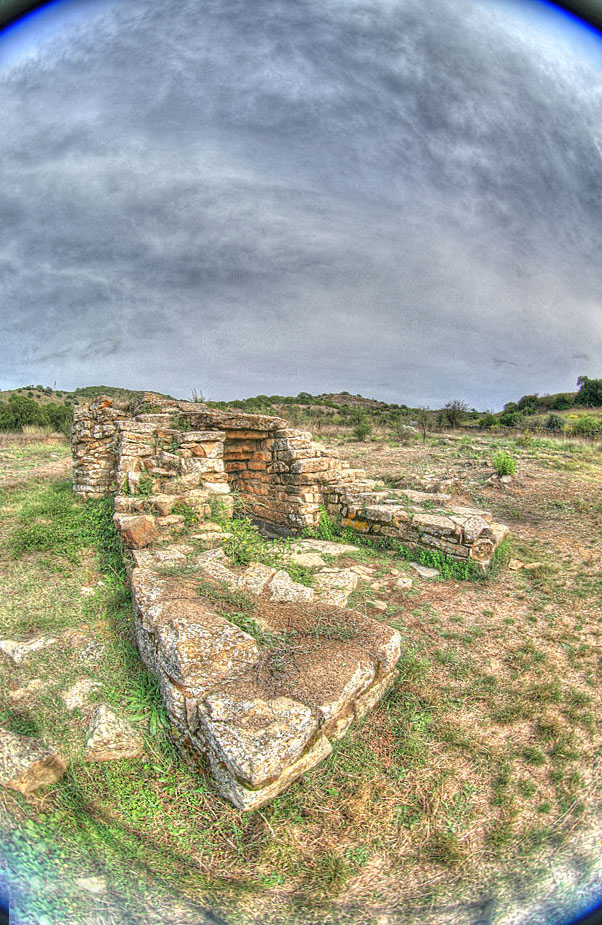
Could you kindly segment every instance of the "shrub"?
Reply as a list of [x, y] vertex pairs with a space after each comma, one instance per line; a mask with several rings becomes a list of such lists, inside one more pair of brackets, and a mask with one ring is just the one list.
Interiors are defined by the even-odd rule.
[[368, 435], [372, 433], [372, 423], [367, 419], [366, 419], [359, 422], [354, 428], [353, 434], [355, 438], [359, 441], [364, 441]]
[[538, 394], [533, 394], [522, 396], [517, 403], [518, 410], [523, 412], [525, 414], [531, 414], [536, 412], [538, 407]]
[[556, 414], [550, 414], [545, 422], [545, 427], [547, 431], [554, 432], [562, 432], [564, 429], [564, 421], [562, 417]]
[[491, 413], [485, 413], [480, 419], [478, 424], [482, 427], [486, 427], [490, 428], [497, 425], [498, 421], [495, 415]]
[[153, 491], [154, 485], [154, 481], [152, 476], [148, 473], [144, 473], [140, 475], [137, 488], [137, 493], [144, 496], [149, 496]]
[[533, 445], [533, 436], [532, 432], [527, 428], [522, 435], [516, 439], [516, 445], [523, 447], [529, 447]]
[[337, 540], [341, 535], [341, 527], [328, 513], [325, 507], [321, 505], [320, 509], [318, 526], [315, 528], [306, 528], [303, 532], [304, 537], [319, 539], [329, 541]]
[[553, 410], [566, 410], [570, 409], [573, 405], [573, 400], [571, 396], [565, 393], [561, 393], [555, 397], [550, 407]]
[[577, 436], [590, 437], [594, 437], [602, 433], [602, 418], [587, 414], [576, 419], [571, 425], [570, 431], [572, 435]]
[[521, 425], [524, 419], [524, 413], [516, 411], [518, 412], [506, 412], [499, 417], [499, 422], [502, 426], [513, 427], [517, 427]]
[[182, 500], [178, 500], [173, 506], [171, 510], [171, 514], [184, 516], [184, 519], [186, 528], [190, 527], [198, 522], [198, 517], [194, 509], [189, 504]]
[[69, 435], [71, 429], [72, 417], [72, 409], [63, 405], [53, 404], [42, 406], [33, 399], [23, 395], [14, 394], [9, 397], [8, 403], [0, 403], [0, 430], [9, 431], [18, 431], [30, 426], [39, 427], [49, 426], [53, 429]]
[[496, 472], [500, 476], [513, 475], [516, 470], [516, 463], [513, 457], [505, 451], [501, 450], [495, 454], [493, 461], [493, 466]]

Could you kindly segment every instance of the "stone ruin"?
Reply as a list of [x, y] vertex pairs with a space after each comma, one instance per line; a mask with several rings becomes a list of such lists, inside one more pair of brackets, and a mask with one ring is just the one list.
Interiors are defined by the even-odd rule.
[[243, 811], [262, 805], [329, 754], [333, 743], [380, 700], [395, 678], [401, 643], [398, 631], [344, 606], [358, 582], [357, 571], [336, 567], [336, 558], [354, 547], [305, 539], [291, 546], [291, 562], [308, 563], [316, 546], [335, 563], [315, 571], [315, 588], [292, 580], [287, 570], [256, 563], [237, 568], [222, 548], [229, 534], [211, 518], [219, 509], [222, 525], [232, 513], [234, 499], [255, 522], [273, 535], [295, 536], [317, 526], [323, 509], [335, 520], [367, 536], [388, 537], [409, 546], [440, 550], [461, 561], [471, 559], [486, 569], [506, 530], [486, 513], [451, 504], [451, 496], [403, 490], [376, 490], [375, 483], [279, 417], [218, 411], [198, 403], [171, 400], [146, 392], [133, 411], [122, 410], [105, 395], [73, 412], [73, 478], [75, 494], [84, 499], [112, 493], [115, 497], [114, 520], [126, 549], [134, 605], [136, 641], [143, 661], [158, 679], [169, 718], [190, 751], [205, 757], [221, 793]]

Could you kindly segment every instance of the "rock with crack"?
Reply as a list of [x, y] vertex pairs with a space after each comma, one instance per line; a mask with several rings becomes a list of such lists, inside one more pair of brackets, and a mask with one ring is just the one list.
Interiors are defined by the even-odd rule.
[[285, 570], [278, 570], [269, 583], [270, 600], [275, 602], [290, 603], [308, 602], [314, 597], [314, 593], [313, 589], [293, 580]]
[[356, 572], [351, 569], [347, 569], [325, 568], [315, 574], [315, 583], [321, 599], [325, 602], [339, 606], [344, 607], [352, 591], [356, 589], [359, 580]]
[[33, 738], [16, 734], [0, 728], [0, 785], [27, 794], [41, 787], [54, 783], [62, 777], [66, 769], [66, 762], [58, 755], [57, 750]]
[[97, 762], [139, 757], [142, 753], [144, 746], [143, 738], [139, 731], [128, 722], [115, 714], [107, 704], [99, 704], [92, 718], [88, 729], [84, 753], [85, 760], [91, 762]]

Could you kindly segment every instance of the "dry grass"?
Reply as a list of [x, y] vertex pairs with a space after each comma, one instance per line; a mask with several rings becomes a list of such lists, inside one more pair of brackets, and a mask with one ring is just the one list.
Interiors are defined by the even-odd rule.
[[[336, 746], [331, 757], [264, 809], [243, 815], [217, 797], [205, 768], [187, 765], [164, 734], [150, 735], [144, 760], [93, 766], [80, 762], [87, 715], [67, 714], [58, 695], [81, 672], [101, 680], [101, 698], [138, 717], [161, 709], [135, 652], [129, 606], [123, 587], [100, 569], [94, 549], [82, 549], [77, 560], [61, 558], [60, 550], [12, 558], [9, 538], [25, 505], [44, 487], [33, 481], [4, 495], [0, 550], [3, 566], [0, 589], [2, 634], [23, 637], [43, 629], [59, 633], [66, 643], [55, 650], [41, 650], [4, 688], [41, 676], [49, 680], [43, 696], [33, 705], [16, 710], [3, 700], [3, 722], [66, 742], [72, 757], [71, 771], [57, 787], [23, 800], [7, 794], [5, 824], [13, 829], [9, 858], [48, 883], [48, 863], [58, 864], [65, 873], [44, 907], [40, 887], [26, 894], [38, 922], [61, 902], [63, 922], [77, 922], [97, 914], [72, 884], [83, 868], [107, 878], [107, 890], [100, 901], [107, 921], [125, 921], [123, 908], [140, 921], [160, 920], [177, 900], [185, 903], [177, 921], [201, 921], [199, 907], [210, 908], [226, 923], [336, 923], [475, 922], [488, 899], [497, 901], [496, 923], [562, 921], [600, 875], [596, 836], [600, 826], [601, 615], [602, 456], [596, 448], [570, 449], [551, 441], [525, 447], [506, 444], [518, 459], [517, 483], [505, 493], [488, 484], [493, 439], [480, 438], [468, 446], [459, 439], [376, 449], [350, 443], [343, 448], [353, 463], [366, 462], [373, 475], [406, 481], [453, 477], [458, 498], [484, 506], [511, 524], [513, 555], [542, 564], [534, 573], [507, 571], [484, 582], [427, 582], [387, 553], [358, 552], [385, 580], [392, 566], [415, 577], [410, 591], [363, 586], [355, 599], [369, 614], [372, 595], [388, 601], [387, 619], [402, 632], [404, 642], [399, 681], [385, 702]], [[103, 645], [98, 661], [85, 666], [71, 654], [86, 648], [88, 639]], [[536, 896], [551, 891], [550, 876], [558, 883], [542, 906]], [[93, 595], [81, 595], [81, 586], [97, 588]]]

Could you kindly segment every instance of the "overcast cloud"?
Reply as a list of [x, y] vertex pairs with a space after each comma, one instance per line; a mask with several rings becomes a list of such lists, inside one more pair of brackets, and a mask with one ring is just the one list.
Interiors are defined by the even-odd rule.
[[0, 61], [0, 326], [2, 387], [56, 380], [59, 388], [98, 383], [153, 388], [184, 397], [200, 387], [212, 398], [344, 389], [399, 402], [437, 405], [454, 396], [491, 409], [528, 391], [571, 389], [578, 374], [602, 375], [601, 251], [602, 181], [602, 52], [597, 38], [535, 1], [419, 0], [96, 0], [54, 8], [54, 31], [36, 33], [36, 22], [7, 34]]

